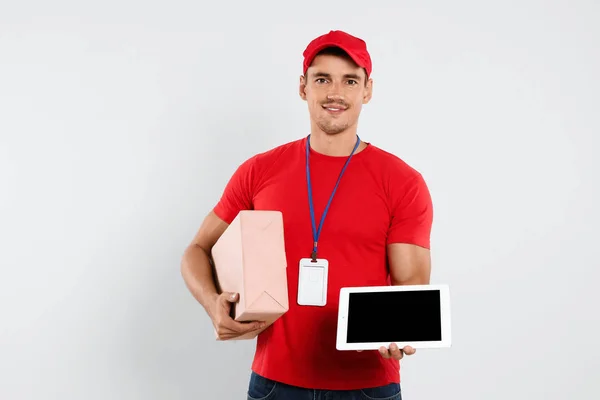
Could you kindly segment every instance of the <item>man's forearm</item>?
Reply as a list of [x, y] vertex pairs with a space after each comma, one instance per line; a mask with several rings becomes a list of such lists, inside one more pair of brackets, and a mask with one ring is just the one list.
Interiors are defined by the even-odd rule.
[[184, 280], [193, 297], [202, 305], [211, 318], [212, 309], [218, 295], [214, 281], [214, 277], [211, 266], [209, 256], [205, 250], [198, 246], [190, 245], [186, 250], [183, 256], [181, 266], [181, 272]]

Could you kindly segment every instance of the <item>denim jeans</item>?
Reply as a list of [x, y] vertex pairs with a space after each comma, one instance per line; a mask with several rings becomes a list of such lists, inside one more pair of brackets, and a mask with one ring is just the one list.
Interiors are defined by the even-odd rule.
[[250, 378], [247, 400], [401, 400], [401, 392], [400, 385], [396, 383], [389, 384], [384, 386], [354, 390], [329, 390], [307, 389], [288, 385], [268, 379], [252, 372]]

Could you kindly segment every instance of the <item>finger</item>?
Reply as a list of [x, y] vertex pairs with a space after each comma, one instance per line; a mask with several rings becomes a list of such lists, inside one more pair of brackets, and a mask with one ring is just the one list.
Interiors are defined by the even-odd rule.
[[238, 331], [242, 333], [250, 332], [251, 331], [263, 329], [266, 325], [267, 324], [263, 321], [262, 321], [239, 322], [235, 321], [238, 326]]
[[236, 334], [230, 333], [232, 334], [225, 334], [217, 335], [217, 340], [220, 341], [225, 341], [235, 339], [240, 336], [242, 336], [238, 333], [234, 333]]
[[399, 360], [403, 358], [404, 354], [403, 354], [402, 350], [400, 350], [396, 343], [391, 343], [389, 350], [389, 351], [391, 355], [395, 360]]
[[412, 355], [416, 353], [416, 349], [415, 349], [410, 346], [406, 346], [401, 350], [407, 355]]
[[218, 333], [218, 338], [219, 336], [222, 340], [233, 339], [243, 335], [247, 333], [248, 332], [241, 332], [229, 330], [223, 330]]
[[383, 346], [379, 348], [379, 352], [383, 358], [387, 359], [391, 358], [391, 354], [390, 353], [386, 347]]
[[222, 305], [217, 309], [218, 314], [216, 318], [216, 323], [218, 327], [227, 329], [235, 333], [243, 333], [263, 328], [266, 324], [262, 321], [235, 321], [230, 314], [231, 307], [230, 302], [235, 301], [239, 295], [234, 293], [235, 294], [225, 294], [222, 298], [224, 299]]
[[220, 297], [224, 302], [225, 303], [234, 303], [238, 301], [239, 295], [238, 293], [232, 292], [223, 292]]
[[218, 340], [225, 340], [234, 338], [242, 335], [249, 332], [263, 328], [263, 327], [267, 325], [263, 322], [240, 323], [234, 321], [234, 324], [226, 323], [221, 323], [216, 330]]
[[223, 320], [221, 324], [224, 328], [228, 329], [234, 333], [244, 333], [264, 328], [266, 324], [261, 321], [254, 321], [244, 322], [236, 321], [228, 317]]

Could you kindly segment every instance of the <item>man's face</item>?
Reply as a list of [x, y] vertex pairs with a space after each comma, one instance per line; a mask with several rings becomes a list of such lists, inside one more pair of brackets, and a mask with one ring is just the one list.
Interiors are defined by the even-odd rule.
[[365, 71], [351, 60], [343, 57], [332, 55], [318, 55], [306, 72], [306, 76], [300, 76], [300, 96], [307, 101], [311, 120], [325, 133], [329, 135], [336, 135], [356, 125], [363, 104], [367, 104], [371, 98], [372, 88], [372, 80], [367, 80]]

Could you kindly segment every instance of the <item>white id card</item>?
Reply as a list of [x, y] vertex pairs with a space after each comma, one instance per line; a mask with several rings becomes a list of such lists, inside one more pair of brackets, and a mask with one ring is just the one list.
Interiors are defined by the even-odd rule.
[[328, 266], [328, 261], [324, 259], [318, 259], [314, 263], [311, 258], [304, 258], [300, 260], [299, 271], [299, 278], [298, 295], [297, 300], [299, 305], [320, 306], [325, 306], [327, 301]]

